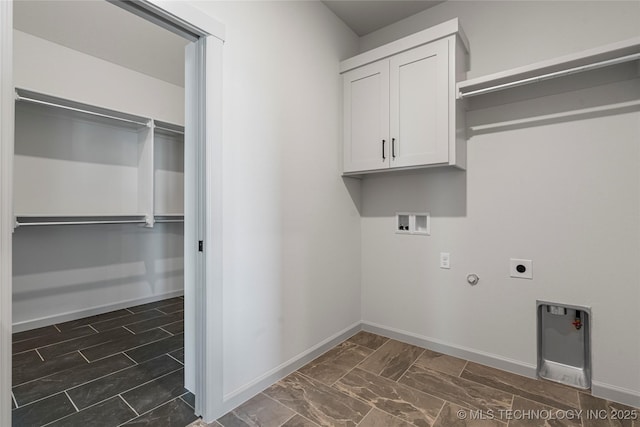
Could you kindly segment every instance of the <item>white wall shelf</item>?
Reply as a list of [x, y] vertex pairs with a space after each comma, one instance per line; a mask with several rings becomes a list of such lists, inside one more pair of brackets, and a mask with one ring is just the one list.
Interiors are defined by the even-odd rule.
[[177, 222], [179, 218], [166, 218], [170, 215], [182, 216], [184, 209], [184, 128], [170, 123], [156, 122], [150, 118], [137, 116], [22, 89], [16, 89], [16, 112], [14, 206], [16, 213], [16, 226], [33, 225], [61, 225], [139, 223], [152, 227], [158, 214], [163, 222]]
[[183, 223], [184, 221], [184, 215], [182, 214], [163, 214], [165, 215], [158, 214], [160, 215], [155, 215], [155, 223]]
[[640, 37], [630, 39], [618, 42], [549, 60], [543, 61], [501, 72], [477, 78], [462, 81], [457, 84], [457, 98], [459, 99], [477, 96], [498, 91], [560, 77], [631, 61], [636, 61], [640, 59]]
[[16, 101], [26, 102], [39, 105], [45, 107], [49, 107], [65, 111], [72, 114], [73, 113], [97, 120], [114, 121], [119, 123], [119, 125], [128, 125], [135, 128], [144, 127], [151, 127], [150, 119], [104, 108], [64, 99], [23, 89], [16, 88], [15, 93], [15, 97]]
[[146, 215], [134, 214], [129, 215], [89, 215], [75, 216], [47, 215], [16, 215], [15, 223], [15, 227], [30, 226], [43, 226], [66, 225], [86, 225], [109, 224], [141, 224], [148, 225], [149, 219]]

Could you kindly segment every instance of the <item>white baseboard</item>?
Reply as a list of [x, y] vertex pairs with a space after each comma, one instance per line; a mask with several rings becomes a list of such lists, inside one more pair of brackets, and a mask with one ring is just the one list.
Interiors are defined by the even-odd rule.
[[438, 340], [409, 332], [376, 324], [374, 323], [363, 321], [362, 326], [363, 330], [374, 333], [434, 351], [460, 358], [520, 375], [532, 378], [536, 378], [536, 366], [527, 364], [507, 358], [473, 349], [458, 346]]
[[594, 381], [592, 381], [592, 387], [591, 392], [593, 396], [608, 400], [613, 401], [637, 408], [640, 408], [640, 392], [618, 387], [610, 384]]
[[297, 355], [273, 369], [267, 372], [249, 383], [234, 391], [225, 395], [223, 405], [223, 413], [227, 412], [248, 400], [283, 378], [302, 367], [308, 363], [334, 347], [340, 343], [354, 335], [362, 329], [361, 321], [352, 325], [328, 338], [307, 350]]
[[175, 290], [167, 293], [113, 303], [93, 307], [70, 312], [63, 313], [25, 321], [14, 323], [12, 327], [13, 333], [20, 332], [45, 326], [83, 318], [137, 305], [144, 304], [183, 295], [184, 290]]

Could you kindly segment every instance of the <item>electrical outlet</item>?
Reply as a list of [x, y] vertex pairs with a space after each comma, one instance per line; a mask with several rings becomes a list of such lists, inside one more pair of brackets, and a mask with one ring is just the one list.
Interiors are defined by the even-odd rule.
[[511, 258], [510, 261], [510, 277], [515, 278], [532, 279], [532, 260], [520, 259], [515, 259]]
[[445, 269], [450, 269], [450, 253], [441, 252], [440, 255], [440, 268]]

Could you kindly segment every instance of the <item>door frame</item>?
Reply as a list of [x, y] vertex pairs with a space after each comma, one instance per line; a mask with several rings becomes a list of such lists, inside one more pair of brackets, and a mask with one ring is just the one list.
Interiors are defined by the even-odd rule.
[[[186, 383], [196, 395], [196, 414], [202, 416], [207, 423], [222, 415], [223, 406], [222, 323], [222, 122], [222, 49], [225, 33], [224, 25], [188, 3], [163, 0], [110, 1], [144, 18], [184, 36], [191, 33], [200, 53], [196, 66], [186, 67], [194, 72], [190, 77], [198, 96], [190, 96], [186, 110], [190, 112], [187, 119], [197, 143], [195, 157], [203, 160], [194, 178], [198, 188], [188, 189], [197, 204], [191, 219], [196, 240], [205, 240], [205, 250], [200, 253], [194, 245], [193, 252], [185, 252], [185, 271], [191, 258], [200, 278], [185, 284], [185, 309], [193, 313], [190, 320], [185, 319], [185, 336], [189, 336], [194, 348], [185, 352]], [[12, 289], [13, 175], [14, 115], [13, 53], [13, 0], [0, 1], [0, 386], [0, 425], [11, 425], [11, 383]], [[189, 217], [185, 215], [185, 232], [189, 225]]]

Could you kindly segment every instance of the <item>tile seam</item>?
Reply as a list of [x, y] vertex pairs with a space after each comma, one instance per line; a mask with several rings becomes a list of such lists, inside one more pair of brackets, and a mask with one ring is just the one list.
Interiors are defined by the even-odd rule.
[[[29, 405], [41, 401], [45, 399], [61, 393], [70, 391], [74, 389], [106, 377], [113, 374], [120, 372], [131, 367], [136, 365], [131, 365], [117, 370], [101, 376], [70, 387], [66, 388], [62, 390], [56, 391], [43, 397], [37, 399], [24, 404], [23, 406]], [[37, 379], [47, 378], [46, 377], [42, 377]], [[22, 383], [25, 384], [27, 383]]]
[[[169, 336], [167, 337], [163, 337], [159, 339], [151, 341], [147, 343], [132, 347], [125, 350], [121, 350], [115, 353], [109, 354], [107, 355], [94, 360], [91, 362], [95, 362], [106, 358], [110, 356], [124, 352], [129, 351], [148, 345], [155, 343], [156, 343], [165, 339], [171, 338], [173, 336]], [[94, 348], [96, 347], [92, 347], [90, 348]]]
[[[112, 395], [85, 407], [81, 410], [85, 410], [92, 407], [104, 402], [117, 396], [128, 392], [136, 388], [147, 384], [155, 380], [163, 377], [170, 374], [174, 373], [179, 370], [184, 368], [180, 368], [162, 375], [153, 379], [140, 384], [128, 389], [122, 391], [117, 394]], [[170, 400], [174, 400], [176, 399], [172, 399]], [[163, 402], [166, 403], [168, 402]]]
[[137, 410], [135, 410], [132, 406], [122, 395], [123, 394], [118, 394], [117, 397], [118, 397], [133, 411], [137, 418], [140, 415]]

